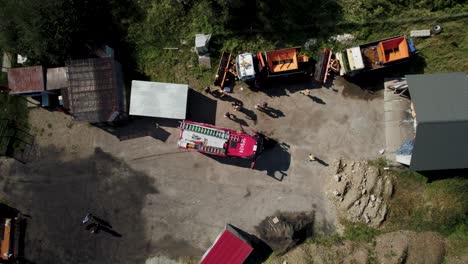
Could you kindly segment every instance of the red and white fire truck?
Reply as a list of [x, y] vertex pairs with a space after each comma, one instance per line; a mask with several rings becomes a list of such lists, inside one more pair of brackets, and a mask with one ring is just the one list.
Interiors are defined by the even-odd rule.
[[179, 148], [191, 150], [218, 156], [231, 157], [237, 157], [251, 159], [255, 159], [258, 154], [260, 154], [263, 149], [262, 145], [263, 141], [262, 136], [252, 130], [251, 132], [245, 132], [242, 128], [238, 131], [226, 128], [213, 126], [208, 124], [200, 123], [189, 121], [183, 121], [180, 126], [180, 133], [178, 143]]

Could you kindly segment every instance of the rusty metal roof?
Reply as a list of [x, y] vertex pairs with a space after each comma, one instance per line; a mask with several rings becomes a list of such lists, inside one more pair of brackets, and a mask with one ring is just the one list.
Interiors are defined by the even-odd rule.
[[27, 67], [8, 69], [8, 84], [10, 90], [11, 88], [10, 94], [24, 94], [44, 91], [45, 86], [44, 71], [43, 66], [35, 66], [31, 67]]
[[72, 61], [67, 64], [68, 89], [67, 100], [72, 116], [75, 120], [93, 123], [100, 122], [112, 122], [126, 117], [125, 90], [124, 92], [122, 73], [120, 64], [111, 58], [96, 58], [94, 59], [76, 60]]

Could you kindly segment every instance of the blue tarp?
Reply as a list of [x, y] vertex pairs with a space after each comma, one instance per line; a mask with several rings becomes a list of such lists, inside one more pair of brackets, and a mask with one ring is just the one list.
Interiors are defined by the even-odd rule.
[[411, 155], [414, 147], [414, 139], [410, 140], [406, 140], [396, 152], [397, 155]]

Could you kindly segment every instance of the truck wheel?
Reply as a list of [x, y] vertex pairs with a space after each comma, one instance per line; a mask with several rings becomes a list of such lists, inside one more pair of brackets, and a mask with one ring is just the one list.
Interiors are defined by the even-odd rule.
[[442, 32], [442, 26], [439, 24], [436, 25], [435, 24], [431, 30], [431, 34], [436, 35]]

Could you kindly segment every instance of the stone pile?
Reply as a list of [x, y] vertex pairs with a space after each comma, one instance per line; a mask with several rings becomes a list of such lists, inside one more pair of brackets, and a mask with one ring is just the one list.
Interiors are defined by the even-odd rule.
[[394, 186], [393, 178], [389, 175], [385, 175], [377, 168], [370, 165], [367, 161], [357, 162], [346, 162], [339, 159], [332, 167], [332, 175], [329, 176], [329, 195], [336, 207], [338, 215], [352, 222], [361, 222], [377, 228], [385, 219], [388, 207], [387, 202], [392, 195]]

